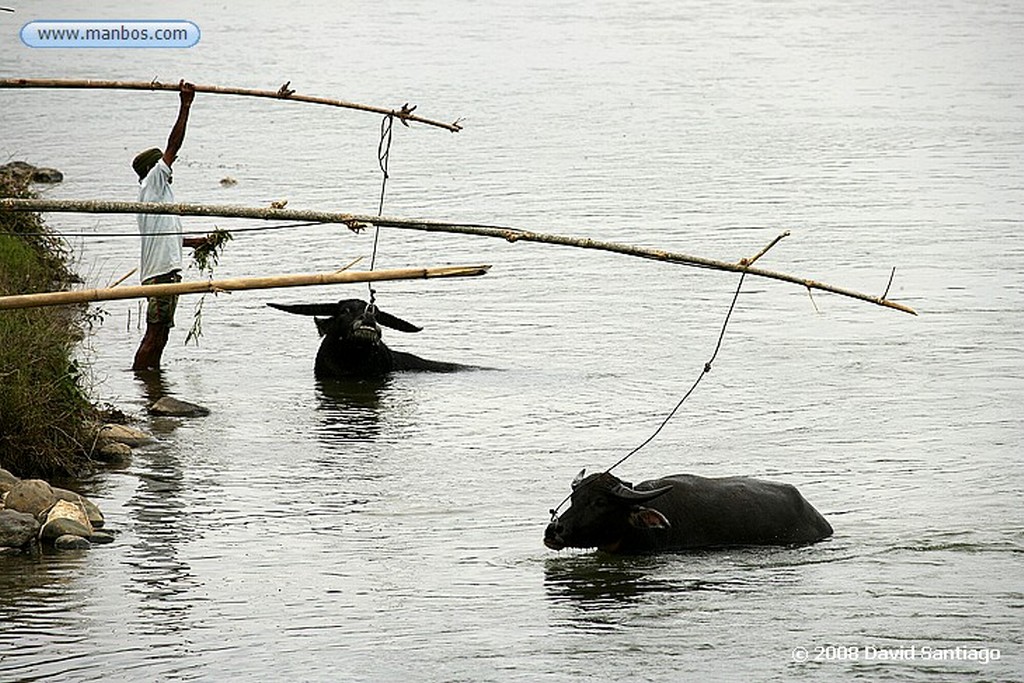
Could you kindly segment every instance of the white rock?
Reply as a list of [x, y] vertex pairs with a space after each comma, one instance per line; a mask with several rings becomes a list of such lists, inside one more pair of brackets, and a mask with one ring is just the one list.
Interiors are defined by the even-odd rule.
[[70, 519], [80, 524], [91, 531], [92, 527], [89, 519], [82, 504], [59, 499], [53, 506], [47, 514], [46, 523], [61, 518]]
[[136, 447], [150, 443], [154, 441], [153, 437], [146, 433], [128, 426], [116, 424], [105, 424], [100, 428], [99, 437], [102, 440], [124, 444], [130, 447]]

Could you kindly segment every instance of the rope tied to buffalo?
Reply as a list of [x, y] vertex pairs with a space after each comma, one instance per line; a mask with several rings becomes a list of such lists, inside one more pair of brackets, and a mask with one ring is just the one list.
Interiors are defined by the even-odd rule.
[[[734, 311], [749, 267], [790, 232], [788, 231], [781, 234], [751, 259], [744, 258], [739, 263], [743, 267], [737, 285], [720, 330], [717, 340], [710, 358], [706, 361], [697, 377], [689, 388], [652, 433], [642, 442], [605, 470], [602, 474], [609, 474], [653, 441], [673, 418], [682, 406], [694, 392], [711, 369], [721, 349], [732, 315]], [[572, 492], [555, 507], [549, 510], [552, 522], [556, 520], [558, 512], [572, 497]]]
[[[378, 162], [382, 177], [378, 208], [378, 217], [382, 216], [387, 184], [389, 177], [389, 158], [392, 139], [394, 113], [383, 116], [381, 123], [378, 147]], [[374, 270], [378, 248], [380, 232], [380, 224], [375, 224], [373, 244], [369, 269]], [[376, 292], [370, 283], [368, 284], [369, 300], [369, 306], [374, 307]]]

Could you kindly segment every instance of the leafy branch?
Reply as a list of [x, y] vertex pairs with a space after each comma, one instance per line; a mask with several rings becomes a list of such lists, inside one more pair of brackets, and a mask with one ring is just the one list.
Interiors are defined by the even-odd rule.
[[233, 236], [230, 232], [218, 228], [205, 237], [205, 241], [193, 250], [193, 261], [201, 273], [205, 273], [212, 280], [213, 268], [218, 265], [221, 252], [226, 243], [232, 240]]
[[[208, 281], [213, 279], [214, 268], [218, 265], [222, 251], [227, 242], [231, 241], [233, 237], [229, 231], [216, 228], [213, 232], [206, 236], [205, 241], [193, 249], [193, 263], [201, 273], [206, 275]], [[202, 311], [206, 296], [205, 292], [195, 305], [193, 313], [193, 322], [184, 342], [186, 345], [193, 340], [198, 347], [202, 334]]]

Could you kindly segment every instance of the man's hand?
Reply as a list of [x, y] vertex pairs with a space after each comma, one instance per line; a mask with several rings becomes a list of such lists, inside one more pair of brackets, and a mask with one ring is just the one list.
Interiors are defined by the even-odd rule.
[[181, 79], [179, 83], [180, 98], [182, 106], [190, 106], [194, 100], [195, 94], [195, 86], [191, 82], [187, 82]]

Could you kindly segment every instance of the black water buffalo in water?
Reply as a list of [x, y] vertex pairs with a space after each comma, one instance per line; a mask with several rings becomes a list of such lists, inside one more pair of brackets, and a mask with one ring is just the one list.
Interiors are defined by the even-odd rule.
[[567, 547], [588, 548], [595, 547], [608, 552], [628, 554], [656, 551], [730, 546], [810, 544], [828, 537], [834, 532], [828, 522], [792, 485], [741, 477], [711, 478], [682, 474], [642, 482], [635, 487], [606, 472], [584, 477], [581, 471], [572, 485], [571, 507], [547, 526], [543, 543], [556, 551]]
[[314, 369], [316, 377], [323, 379], [368, 378], [382, 377], [393, 371], [413, 370], [420, 371], [449, 372], [467, 368], [468, 366], [424, 359], [409, 353], [392, 350], [382, 341], [381, 325], [404, 332], [419, 332], [421, 328], [357, 299], [350, 299], [328, 304], [306, 304], [288, 305], [268, 303], [271, 307], [291, 313], [315, 317], [316, 326], [323, 339], [317, 353]]

